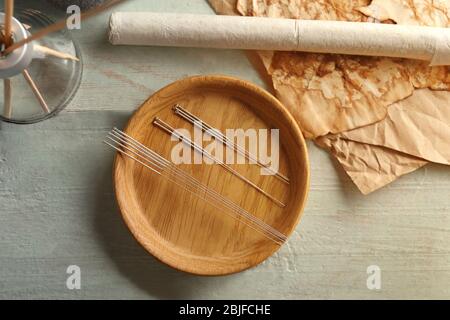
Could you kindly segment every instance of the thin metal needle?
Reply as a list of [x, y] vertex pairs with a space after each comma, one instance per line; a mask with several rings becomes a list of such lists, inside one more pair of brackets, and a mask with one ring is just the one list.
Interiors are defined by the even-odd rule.
[[199, 152], [218, 164], [231, 173], [240, 179], [245, 182], [264, 195], [281, 207], [285, 207], [285, 204], [283, 203], [267, 192], [245, 177], [228, 165], [222, 161], [221, 161], [205, 150], [200, 146], [196, 144], [192, 141], [181, 135], [177, 133], [175, 129], [160, 119], [155, 117], [153, 124], [169, 134], [174, 136], [184, 143], [188, 145], [195, 150]]
[[[230, 200], [202, 184], [197, 180], [185, 172], [179, 169], [169, 161], [125, 133], [115, 128], [110, 133], [108, 138], [118, 144], [122, 142], [126, 144], [127, 146], [120, 144], [120, 146], [144, 159], [160, 170], [161, 170], [160, 174], [164, 176], [168, 175], [173, 176], [177, 179], [177, 182], [171, 181], [187, 189], [188, 187], [195, 188], [195, 191], [190, 190], [190, 192], [194, 193], [198, 196], [206, 196], [212, 200], [222, 205], [238, 214], [238, 216], [250, 221], [252, 223], [256, 224], [256, 228], [261, 228], [264, 232], [269, 233], [274, 237], [276, 237], [284, 242], [286, 240], [286, 236], [280, 232], [246, 211]], [[135, 149], [138, 153], [133, 152], [129, 147]], [[204, 193], [203, 195], [198, 193], [200, 192]], [[120, 142], [116, 141], [117, 138]]]
[[[105, 141], [105, 143], [112, 147], [121, 153], [129, 157], [155, 172], [164, 176], [172, 182], [210, 203], [217, 208], [222, 210], [225, 208], [235, 213], [239, 217], [245, 218], [244, 220], [238, 219], [243, 223], [254, 230], [260, 232], [276, 243], [281, 245], [287, 240], [286, 236], [249, 213], [229, 200], [203, 185], [197, 180], [186, 173], [173, 166], [169, 161], [124, 133], [119, 130], [114, 129], [108, 138], [117, 145], [117, 147]], [[173, 167], [171, 170], [167, 171], [165, 169]], [[136, 156], [133, 156], [127, 153], [130, 152]], [[133, 151], [131, 148], [137, 148]], [[201, 190], [205, 191], [200, 194]]]
[[24, 77], [30, 86], [33, 92], [40, 104], [43, 109], [46, 113], [50, 113], [50, 110], [47, 104], [39, 90], [36, 85], [34, 81], [31, 77], [29, 73], [25, 68], [22, 73]]
[[199, 128], [208, 134], [213, 136], [219, 139], [226, 146], [238, 153], [242, 155], [248, 160], [255, 162], [259, 166], [264, 168], [273, 174], [274, 176], [289, 185], [289, 179], [285, 176], [278, 172], [274, 170], [269, 166], [262, 163], [257, 159], [257, 157], [251, 154], [246, 150], [242, 148], [238, 145], [235, 145], [234, 142], [229, 139], [219, 130], [214, 128], [202, 120], [186, 110], [180, 105], [176, 104], [173, 108], [174, 113], [178, 115], [195, 126]]

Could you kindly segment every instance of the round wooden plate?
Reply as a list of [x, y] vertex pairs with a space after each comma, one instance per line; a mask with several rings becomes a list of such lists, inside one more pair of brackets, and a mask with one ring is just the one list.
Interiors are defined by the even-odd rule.
[[[212, 189], [218, 192], [287, 236], [292, 233], [298, 222], [305, 204], [309, 183], [309, 166], [306, 145], [298, 125], [282, 104], [268, 92], [246, 81], [224, 76], [199, 76], [178, 81], [157, 92], [135, 112], [124, 131], [170, 161], [173, 147], [180, 142], [170, 140], [170, 135], [151, 124], [154, 118], [158, 117], [177, 129], [185, 128], [194, 134], [193, 126], [173, 113], [173, 105], [178, 104], [210, 125], [224, 132], [228, 129], [279, 129], [280, 143], [280, 172], [289, 177], [289, 185], [272, 176], [263, 176], [259, 166], [252, 164], [234, 164], [232, 167], [285, 204], [283, 208], [217, 164], [182, 164], [178, 166]], [[163, 262], [177, 269], [200, 275], [222, 275], [238, 272], [259, 264], [278, 249], [279, 245], [220, 210], [125, 156], [117, 155], [114, 168], [115, 192], [123, 218], [136, 239], [153, 255]]]

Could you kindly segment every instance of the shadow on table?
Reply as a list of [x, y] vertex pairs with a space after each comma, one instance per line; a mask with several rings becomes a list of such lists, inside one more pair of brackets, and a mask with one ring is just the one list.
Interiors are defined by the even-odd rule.
[[204, 277], [192, 275], [175, 270], [165, 265], [154, 258], [135, 240], [122, 219], [120, 212], [117, 206], [115, 197], [113, 193], [112, 180], [112, 166], [107, 166], [109, 169], [104, 172], [102, 181], [99, 181], [98, 188], [96, 208], [95, 227], [101, 243], [110, 257], [118, 268], [119, 272], [139, 288], [147, 293], [153, 298], [166, 299], [188, 299], [205, 298], [201, 290], [208, 286], [215, 285], [221, 287], [219, 283], [227, 281], [227, 277]]

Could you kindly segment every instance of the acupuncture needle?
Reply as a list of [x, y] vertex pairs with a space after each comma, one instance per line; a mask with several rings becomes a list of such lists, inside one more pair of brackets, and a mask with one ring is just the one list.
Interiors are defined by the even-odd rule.
[[172, 127], [159, 118], [157, 116], [152, 123], [167, 133], [178, 139], [195, 150], [209, 158], [211, 160], [215, 162], [234, 175], [251, 186], [259, 192], [264, 195], [271, 200], [281, 207], [285, 207], [285, 204], [280, 201], [276, 198], [267, 192], [245, 177], [228, 165], [215, 157], [201, 147], [191, 140], [185, 137], [180, 134]]
[[[286, 236], [257, 218], [250, 214], [230, 200], [202, 184], [196, 179], [185, 172], [179, 169], [172, 163], [127, 134], [116, 128], [115, 127], [108, 138], [116, 143], [120, 143], [110, 138], [112, 137], [118, 139], [140, 152], [151, 158], [157, 157], [158, 169], [164, 169], [169, 167], [184, 179], [189, 182], [193, 182], [196, 187], [198, 187], [211, 195], [212, 194], [218, 197], [218, 201], [221, 201], [227, 205], [231, 205], [233, 208], [244, 212], [243, 216], [250, 220], [254, 220], [255, 223], [260, 224], [264, 228], [271, 228], [272, 232], [282, 238], [286, 238]], [[138, 154], [128, 148], [128, 147], [121, 145], [136, 155]], [[156, 173], [162, 174], [163, 171]], [[142, 155], [138, 155], [142, 158]]]
[[[184, 179], [186, 174], [194, 183], [194, 187], [204, 189], [206, 192], [205, 196], [210, 196], [220, 204], [224, 205], [227, 209], [231, 209], [237, 211], [238, 215], [246, 219], [260, 227], [262, 229], [259, 229], [245, 221], [240, 220], [248, 226], [255, 230], [263, 233], [276, 243], [281, 244], [287, 240], [286, 236], [249, 213], [226, 198], [215, 192], [203, 185], [197, 180], [178, 168], [174, 167], [177, 174], [180, 175], [181, 171], [181, 178]], [[137, 147], [134, 145], [130, 146], [138, 151], [145, 153], [146, 157], [134, 151], [122, 143], [120, 141], [128, 145], [134, 143], [141, 143], [128, 140], [133, 138], [119, 135], [127, 135], [120, 131], [110, 132], [110, 136], [108, 138], [122, 148], [130, 152], [147, 161], [158, 169], [151, 167], [129, 154], [106, 141], [105, 143], [141, 164], [150, 169], [154, 172], [161, 175], [163, 171], [158, 171], [157, 169], [162, 170], [166, 168], [169, 164], [173, 166], [170, 162], [149, 149], [142, 145]], [[188, 189], [185, 184], [181, 184], [176, 181], [168, 179], [199, 197], [201, 196], [194, 191]], [[155, 161], [155, 156], [148, 153], [149, 151], [157, 156]], [[217, 209], [217, 204], [213, 204]], [[230, 206], [230, 202], [233, 206]]]
[[271, 168], [271, 167], [260, 162], [257, 157], [253, 155], [238, 145], [234, 143], [220, 131], [217, 129], [212, 127], [201, 119], [186, 110], [180, 105], [176, 104], [173, 108], [174, 113], [181, 117], [195, 126], [199, 128], [208, 134], [217, 138], [225, 145], [236, 152], [244, 156], [248, 160], [252, 161], [270, 172], [277, 178], [286, 183], [289, 184], [289, 180], [287, 177]]

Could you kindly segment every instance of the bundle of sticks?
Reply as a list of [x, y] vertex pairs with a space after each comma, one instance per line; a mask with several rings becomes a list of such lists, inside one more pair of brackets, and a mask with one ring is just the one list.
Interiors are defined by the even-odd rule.
[[[27, 31], [28, 36], [21, 40], [14, 42], [12, 26], [14, 13], [14, 0], [4, 0], [5, 16], [3, 29], [0, 35], [1, 50], [0, 55], [5, 58], [13, 52], [28, 44], [45, 36], [50, 33], [60, 30], [66, 27], [66, 20], [64, 19], [48, 26], [34, 33], [30, 33], [30, 26], [22, 24]], [[45, 113], [50, 113], [51, 110], [29, 71], [25, 68], [21, 72], [27, 83], [31, 89], [42, 108]], [[12, 83], [10, 78], [4, 78], [4, 117], [10, 119], [12, 115]], [[78, 57], [37, 44], [33, 44], [33, 50], [43, 54], [53, 56], [61, 59], [65, 59], [79, 61]], [[99, 6], [82, 13], [80, 19], [85, 19], [95, 15], [125, 0], [110, 0]]]

